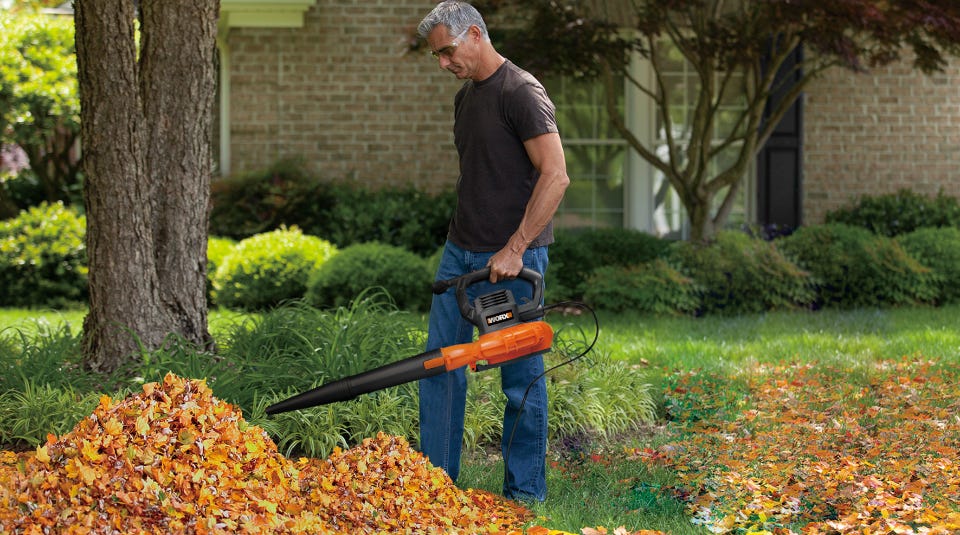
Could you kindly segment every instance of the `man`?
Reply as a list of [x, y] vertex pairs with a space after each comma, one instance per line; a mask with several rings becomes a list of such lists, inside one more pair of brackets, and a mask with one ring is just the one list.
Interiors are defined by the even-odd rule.
[[[515, 278], [524, 266], [544, 274], [548, 264], [547, 247], [553, 240], [552, 219], [569, 183], [553, 105], [539, 81], [501, 56], [492, 45], [484, 21], [477, 10], [465, 2], [450, 0], [439, 3], [417, 28], [443, 69], [466, 81], [454, 98], [454, 137], [460, 160], [456, 210], [450, 222], [448, 237], [436, 277], [440, 281], [489, 266], [490, 280], [470, 287], [471, 299], [494, 291], [490, 284], [509, 289], [518, 301], [533, 296], [529, 283]], [[539, 355], [500, 367], [501, 384], [508, 401], [504, 411], [502, 449], [506, 461], [503, 494], [511, 499], [544, 501], [546, 494], [545, 461], [547, 441], [547, 398], [543, 358]], [[434, 465], [443, 468], [455, 481], [459, 473], [466, 395], [466, 379], [464, 369], [420, 381], [421, 449]], [[459, 315], [454, 289], [433, 298], [426, 350], [472, 341], [474, 327]]]

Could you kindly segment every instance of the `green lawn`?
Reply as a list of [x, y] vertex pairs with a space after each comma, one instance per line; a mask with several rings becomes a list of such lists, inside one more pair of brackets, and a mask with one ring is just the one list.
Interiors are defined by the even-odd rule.
[[[595, 352], [629, 363], [644, 374], [658, 396], [664, 420], [653, 426], [612, 438], [572, 437], [551, 446], [548, 471], [549, 500], [532, 506], [538, 517], [534, 523], [579, 534], [581, 527], [596, 527], [659, 530], [672, 533], [709, 533], [707, 527], [693, 523], [688, 504], [676, 490], [695, 484], [697, 472], [688, 473], [673, 460], [659, 464], [649, 462], [677, 444], [695, 444], [689, 433], [705, 422], [720, 421], [739, 432], [749, 428], [755, 436], [761, 433], [743, 423], [743, 413], [752, 407], [762, 411], [766, 406], [748, 397], [765, 386], [771, 375], [795, 373], [795, 365], [830, 371], [818, 386], [830, 393], [830, 379], [837, 378], [837, 384], [867, 385], [874, 392], [885, 380], [874, 363], [922, 360], [956, 368], [960, 361], [960, 305], [946, 307], [774, 313], [736, 317], [658, 318], [627, 314], [600, 313], [601, 332]], [[81, 327], [84, 311], [0, 310], [0, 329], [14, 328], [28, 331], [65, 322], [75, 331]], [[459, 486], [500, 492], [502, 468], [496, 455], [474, 451], [467, 454]], [[554, 327], [592, 329], [592, 318], [550, 316]], [[706, 448], [701, 451], [687, 451], [684, 463], [710, 465], [719, 453]], [[218, 309], [210, 314], [212, 332], [242, 316]], [[959, 422], [946, 422], [945, 448], [955, 444]], [[948, 391], [942, 409], [960, 406]], [[681, 396], [672, 396], [679, 384], [694, 389]], [[590, 367], [590, 355], [570, 366]], [[794, 399], [806, 391], [801, 386], [794, 392], [783, 391]], [[763, 516], [757, 527], [771, 527], [772, 521]], [[691, 417], [669, 413], [679, 406]], [[833, 420], [850, 428], [840, 412]], [[869, 401], [882, 406], [884, 401]]]

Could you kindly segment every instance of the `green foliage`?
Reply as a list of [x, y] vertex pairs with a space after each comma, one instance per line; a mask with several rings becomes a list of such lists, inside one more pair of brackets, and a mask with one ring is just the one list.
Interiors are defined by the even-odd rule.
[[16, 219], [0, 222], [0, 288], [5, 289], [0, 295], [0, 306], [40, 306], [59, 307], [84, 301], [87, 294], [87, 276], [85, 238], [85, 218], [58, 202], [51, 204], [43, 204], [23, 212]]
[[206, 288], [207, 299], [209, 303], [214, 304], [213, 297], [213, 282], [217, 269], [222, 263], [224, 258], [231, 253], [237, 242], [229, 238], [210, 236], [207, 243]]
[[942, 304], [960, 302], [960, 229], [952, 227], [942, 227], [940, 228], [923, 228], [897, 237], [897, 241], [909, 255], [941, 277], [940, 284], [940, 291], [937, 303]]
[[80, 360], [80, 335], [72, 333], [69, 325], [62, 323], [54, 325], [42, 320], [35, 320], [32, 330], [8, 328], [0, 331], [0, 444], [13, 445], [17, 447], [34, 447], [44, 442], [48, 433], [62, 434], [68, 431], [83, 417], [91, 412], [104, 386], [103, 379], [83, 369]]
[[455, 207], [455, 194], [451, 191], [435, 195], [429, 195], [413, 187], [390, 187], [375, 189], [361, 188], [349, 185], [338, 185], [333, 188], [335, 202], [330, 212], [320, 220], [321, 224], [314, 228], [306, 227], [313, 234], [326, 237], [339, 247], [374, 241], [405, 248], [421, 256], [430, 255], [445, 242], [449, 221]]
[[583, 296], [588, 289], [585, 284], [594, 269], [603, 266], [616, 266], [625, 267], [641, 264], [662, 256], [668, 250], [670, 242], [643, 232], [627, 229], [602, 228], [568, 230], [560, 229], [556, 230], [556, 242], [549, 247], [550, 260], [548, 292], [548, 300], [574, 299]]
[[[652, 424], [656, 419], [656, 404], [654, 395], [645, 376], [622, 362], [592, 355], [590, 361], [558, 368], [548, 375], [548, 432], [551, 440], [558, 441], [568, 437], [584, 435], [608, 438], [643, 424]], [[507, 400], [500, 389], [499, 377], [489, 372], [469, 376], [464, 445], [467, 450], [498, 443], [502, 432], [509, 437], [510, 430], [502, 430], [503, 406]], [[553, 356], [551, 362], [558, 358]]]
[[48, 433], [60, 435], [70, 431], [76, 423], [93, 411], [99, 398], [99, 394], [92, 392], [81, 393], [69, 387], [62, 387], [51, 384], [42, 384], [30, 380], [20, 389], [0, 392], [0, 444], [35, 447], [44, 442]]
[[606, 266], [595, 269], [587, 281], [584, 299], [597, 308], [619, 312], [628, 310], [659, 315], [672, 314], [691, 314], [699, 310], [701, 289], [693, 280], [662, 259], [655, 260], [634, 266], [623, 267], [615, 266]]
[[277, 162], [267, 169], [222, 178], [213, 182], [211, 186], [211, 197], [210, 234], [240, 240], [286, 226], [290, 227], [297, 226], [308, 234], [322, 236], [313, 231], [330, 210], [334, 201], [329, 185], [311, 177], [300, 160], [286, 159]]
[[78, 199], [80, 190], [80, 164], [75, 145], [80, 129], [80, 111], [72, 19], [24, 14], [11, 16], [0, 12], [0, 144], [15, 144], [20, 146], [28, 156], [31, 174], [36, 178], [44, 198], [48, 201]]
[[723, 231], [718, 234], [715, 242], [708, 244], [689, 242], [677, 243], [671, 254], [673, 260], [703, 288], [702, 299], [702, 312], [709, 313], [737, 314], [808, 306], [814, 301], [815, 295], [810, 274], [800, 269], [780, 252], [773, 244], [736, 231]]
[[835, 306], [845, 308], [902, 305], [934, 301], [937, 295], [938, 276], [908, 255], [896, 240], [880, 235], [875, 235], [863, 228], [835, 223], [801, 228], [794, 234], [776, 241], [777, 247], [796, 260], [800, 266], [812, 273], [818, 282], [818, 303], [822, 306]]
[[335, 246], [320, 238], [304, 234], [297, 228], [282, 228], [241, 240], [223, 259], [214, 276], [213, 287], [213, 298], [220, 306], [250, 310], [265, 309], [276, 305], [285, 300], [302, 298], [306, 291], [306, 285], [312, 273], [337, 252]]
[[246, 408], [254, 406], [252, 394], [258, 391], [261, 395], [293, 389], [304, 391], [329, 381], [348, 376], [422, 352], [423, 340], [418, 331], [413, 328], [413, 319], [407, 314], [397, 310], [384, 293], [367, 292], [348, 305], [329, 311], [317, 309], [302, 302], [291, 302], [235, 326], [224, 335], [222, 355], [235, 366], [240, 366], [243, 383], [229, 398]]
[[451, 191], [436, 195], [429, 195], [413, 187], [388, 187], [372, 189], [354, 184], [326, 182], [310, 175], [300, 160], [283, 160], [264, 170], [221, 179], [213, 184], [211, 193], [212, 205], [210, 228], [212, 234], [239, 240], [284, 226], [297, 226], [307, 234], [323, 237], [340, 248], [355, 244], [376, 241], [404, 248], [424, 256], [431, 254], [444, 242], [450, 217], [455, 203], [455, 194]]
[[907, 189], [901, 189], [897, 193], [872, 196], [868, 195], [861, 197], [857, 202], [845, 207], [828, 213], [825, 218], [827, 223], [841, 223], [866, 228], [876, 234], [892, 237], [911, 232], [917, 229], [931, 227], [960, 227], [960, 203], [956, 198], [944, 195], [942, 191], [934, 198], [921, 195]]
[[432, 275], [424, 259], [402, 248], [375, 242], [347, 246], [315, 271], [307, 283], [306, 302], [321, 308], [331, 308], [346, 305], [370, 287], [381, 287], [390, 295], [399, 308], [413, 310], [427, 310], [431, 299], [430, 283]]
[[589, 361], [557, 369], [550, 377], [550, 419], [551, 437], [555, 439], [581, 435], [598, 436], [606, 439], [629, 430], [641, 424], [653, 424], [656, 420], [657, 406], [653, 391], [645, 374], [620, 361], [615, 361], [603, 356], [591, 355]]

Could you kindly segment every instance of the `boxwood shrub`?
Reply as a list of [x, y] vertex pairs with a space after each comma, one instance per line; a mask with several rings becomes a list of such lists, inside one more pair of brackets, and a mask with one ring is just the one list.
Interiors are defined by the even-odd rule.
[[239, 240], [284, 226], [300, 228], [305, 234], [322, 237], [340, 248], [355, 244], [376, 241], [405, 248], [423, 256], [429, 255], [444, 242], [455, 202], [453, 189], [430, 195], [412, 186], [388, 186], [375, 189], [354, 183], [329, 181], [311, 175], [301, 159], [284, 159], [269, 168], [220, 179], [211, 186], [211, 204], [210, 233]]
[[662, 259], [655, 260], [634, 266], [623, 267], [617, 266], [605, 266], [595, 269], [587, 282], [583, 299], [596, 308], [618, 312], [631, 311], [661, 315], [692, 314], [699, 309], [701, 288], [690, 278]]
[[223, 259], [216, 271], [213, 282], [213, 299], [219, 306], [249, 310], [258, 310], [272, 307], [286, 300], [303, 298], [306, 292], [307, 283], [312, 273], [337, 252], [336, 247], [321, 238], [304, 234], [296, 226], [259, 234], [240, 241]]
[[960, 302], [960, 229], [953, 227], [943, 227], [939, 228], [924, 228], [897, 237], [897, 242], [902, 246], [904, 250], [923, 265], [931, 269], [941, 277], [937, 302], [943, 304]]
[[815, 298], [814, 286], [810, 274], [785, 257], [773, 244], [737, 231], [721, 231], [713, 243], [678, 242], [674, 246], [669, 256], [702, 287], [702, 312], [733, 314], [763, 312], [761, 311], [811, 306]]
[[875, 235], [863, 228], [837, 223], [802, 227], [797, 232], [774, 243], [802, 267], [812, 272], [818, 281], [818, 305], [846, 308], [899, 305], [934, 301], [938, 292], [938, 276], [909, 255], [896, 241], [885, 236]]
[[57, 308], [86, 301], [88, 293], [87, 260], [85, 241], [85, 218], [72, 209], [64, 206], [62, 202], [44, 203], [21, 212], [17, 218], [0, 222], [0, 289], [0, 306], [32, 307], [37, 306]]
[[207, 266], [206, 277], [207, 281], [206, 288], [208, 303], [215, 304], [213, 300], [213, 282], [217, 269], [224, 259], [233, 249], [237, 242], [232, 239], [223, 237], [209, 236], [207, 246]]
[[845, 207], [828, 213], [825, 219], [827, 223], [842, 223], [865, 228], [877, 234], [892, 237], [908, 233], [920, 228], [937, 227], [960, 227], [960, 203], [957, 198], [945, 195], [941, 190], [936, 197], [925, 196], [906, 189], [901, 189], [896, 194], [868, 195], [860, 197], [857, 201]]
[[600, 228], [596, 229], [557, 229], [555, 236], [557, 241], [549, 247], [549, 256], [550, 262], [546, 287], [547, 300], [580, 299], [588, 289], [586, 283], [594, 269], [603, 266], [614, 266], [625, 267], [638, 265], [662, 256], [667, 250], [671, 242], [637, 230], [612, 228]]
[[316, 270], [308, 281], [306, 299], [308, 303], [321, 308], [334, 308], [346, 305], [354, 300], [368, 288], [381, 287], [391, 296], [398, 308], [409, 310], [427, 310], [432, 296], [430, 286], [432, 275], [425, 259], [402, 248], [377, 242], [349, 245]]

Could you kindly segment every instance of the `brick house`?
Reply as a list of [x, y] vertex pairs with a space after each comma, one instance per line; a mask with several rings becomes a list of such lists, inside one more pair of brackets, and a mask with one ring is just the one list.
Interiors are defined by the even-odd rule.
[[[430, 192], [454, 186], [458, 166], [452, 140], [452, 98], [461, 82], [441, 71], [430, 57], [408, 51], [413, 28], [434, 4], [433, 0], [222, 0], [220, 25], [221, 81], [217, 159], [222, 175], [258, 169], [286, 157], [303, 157], [315, 175], [332, 180], [350, 180], [372, 185], [414, 185]], [[927, 77], [901, 64], [860, 75], [834, 69], [810, 87], [792, 119], [768, 145], [747, 183], [735, 222], [821, 223], [826, 213], [864, 194], [892, 193], [904, 187], [925, 194], [960, 194], [960, 59], [943, 74]], [[558, 217], [559, 225], [620, 225], [666, 235], [682, 233], [683, 218], [678, 205], [652, 171], [628, 150], [605, 123], [599, 91], [558, 80], [543, 80], [557, 106], [572, 183]], [[625, 97], [628, 119], [637, 132], [654, 131], [653, 121], [628, 93]]]

